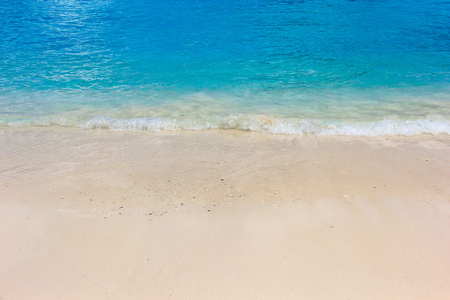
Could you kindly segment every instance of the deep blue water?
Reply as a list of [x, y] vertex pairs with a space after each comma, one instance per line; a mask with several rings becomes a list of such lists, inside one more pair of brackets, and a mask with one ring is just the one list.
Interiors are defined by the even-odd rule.
[[142, 0], [12, 0], [1, 2], [0, 11], [0, 126], [79, 126], [83, 128], [107, 127], [113, 129], [190, 129], [231, 128], [289, 133], [356, 134], [405, 134], [450, 132], [450, 2], [437, 0], [417, 1], [350, 1], [326, 0], [320, 1], [184, 0], [148, 1]]

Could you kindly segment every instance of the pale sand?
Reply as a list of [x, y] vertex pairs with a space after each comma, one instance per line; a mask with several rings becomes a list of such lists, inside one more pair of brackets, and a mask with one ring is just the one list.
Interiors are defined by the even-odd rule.
[[391, 299], [450, 299], [450, 139], [449, 135], [435, 136], [358, 138], [350, 137], [296, 137], [230, 131], [142, 133], [127, 133], [65, 129], [3, 130], [0, 135], [0, 299]]

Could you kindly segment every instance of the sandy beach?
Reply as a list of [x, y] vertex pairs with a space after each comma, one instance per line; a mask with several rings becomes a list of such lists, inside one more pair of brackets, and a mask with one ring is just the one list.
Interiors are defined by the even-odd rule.
[[36, 128], [32, 129], [2, 129], [0, 135], [0, 300], [19, 299], [448, 299], [450, 293], [450, 135], [354, 137], [304, 137], [233, 131], [118, 132], [61, 128]]

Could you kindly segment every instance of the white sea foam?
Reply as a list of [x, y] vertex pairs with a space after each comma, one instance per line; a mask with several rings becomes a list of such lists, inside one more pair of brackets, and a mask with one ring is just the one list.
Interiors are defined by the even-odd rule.
[[78, 127], [82, 129], [102, 129], [116, 131], [158, 131], [189, 130], [193, 131], [204, 130], [222, 129], [226, 130], [230, 129], [278, 134], [323, 136], [332, 135], [365, 136], [398, 135], [411, 136], [425, 133], [430, 134], [450, 134], [450, 120], [442, 116], [417, 120], [399, 120], [385, 119], [377, 121], [353, 121], [353, 122], [289, 119], [277, 118], [264, 115], [244, 114], [239, 114], [220, 117], [200, 117], [193, 119], [179, 119], [156, 117], [128, 118], [124, 119], [99, 116], [87, 121], [74, 120], [61, 117], [20, 119], [10, 120], [0, 119], [0, 127], [18, 128], [27, 127], [47, 127], [51, 126], [66, 127]]
[[176, 124], [176, 120], [174, 120], [158, 117], [153, 118], [151, 117], [136, 118], [126, 119], [116, 119], [108, 117], [100, 116], [96, 117], [80, 126], [81, 128], [86, 129], [102, 128], [116, 131], [127, 130], [148, 130], [152, 131], [169, 130], [175, 130], [181, 128]]
[[231, 129], [279, 134], [300, 135], [313, 135], [317, 136], [334, 135], [363, 136], [396, 135], [401, 135], [410, 136], [424, 133], [433, 134], [450, 134], [450, 121], [444, 120], [433, 120], [429, 119], [421, 120], [410, 120], [400, 121], [387, 119], [371, 122], [354, 122], [350, 123], [338, 122], [325, 122], [310, 120], [288, 120], [275, 118], [262, 115], [233, 115], [228, 117], [200, 120], [188, 120], [178, 121], [174, 119], [155, 117], [150, 117], [127, 119], [116, 119], [105, 117], [97, 117], [83, 124], [80, 128], [87, 129], [102, 128], [116, 131], [125, 130], [147, 130], [151, 131], [172, 130], [200, 130], [223, 129]]

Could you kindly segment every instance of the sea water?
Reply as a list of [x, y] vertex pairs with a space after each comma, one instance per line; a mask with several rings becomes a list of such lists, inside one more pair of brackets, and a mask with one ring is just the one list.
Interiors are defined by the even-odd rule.
[[328, 134], [367, 135], [437, 133], [450, 133], [450, 2], [442, 0], [411, 1], [407, 0], [355, 0], [164, 0], [8, 0], [0, 4], [0, 127], [63, 126], [117, 130], [188, 130], [233, 129], [291, 134], [321, 135]]

